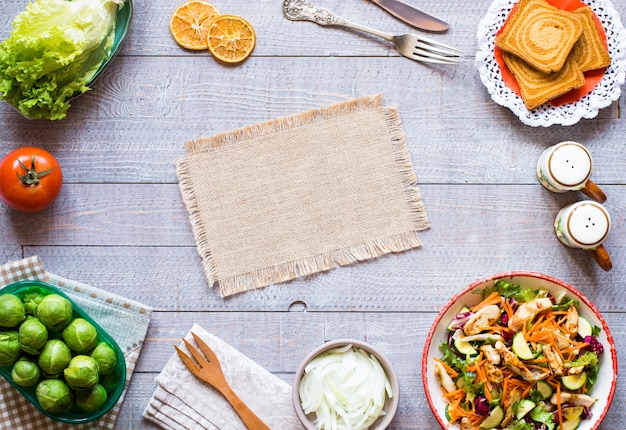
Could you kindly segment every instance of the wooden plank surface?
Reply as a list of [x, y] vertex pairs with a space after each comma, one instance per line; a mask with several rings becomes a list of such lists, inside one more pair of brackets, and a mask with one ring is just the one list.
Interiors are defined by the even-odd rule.
[[[410, 2], [450, 22], [449, 32], [427, 36], [463, 49], [468, 59], [456, 67], [427, 66], [400, 57], [388, 43], [353, 31], [289, 21], [282, 16], [281, 0], [215, 0], [220, 12], [240, 15], [251, 21], [257, 32], [258, 44], [251, 58], [235, 68], [220, 65], [205, 52], [189, 52], [178, 47], [169, 35], [168, 20], [179, 0], [137, 0], [130, 34], [119, 57], [88, 93], [75, 100], [67, 118], [57, 122], [24, 119], [5, 103], [0, 103], [0, 142], [4, 153], [27, 144], [46, 148], [58, 158], [64, 170], [64, 190], [50, 210], [28, 216], [0, 206], [0, 262], [39, 254], [47, 270], [144, 303], [156, 309], [116, 429], [155, 429], [140, 417], [155, 387], [154, 380], [174, 351], [171, 346], [197, 322], [289, 383], [301, 358], [323, 341], [341, 337], [361, 338], [379, 346], [397, 367], [402, 389], [400, 409], [391, 429], [435, 429], [439, 426], [428, 409], [421, 382], [421, 359], [425, 335], [439, 310], [455, 292], [480, 277], [511, 270], [529, 270], [550, 274], [580, 288], [603, 313], [616, 340], [620, 367], [624, 366], [626, 314], [625, 285], [626, 126], [624, 98], [601, 110], [597, 118], [568, 127], [531, 128], [521, 123], [510, 111], [492, 102], [473, 63], [477, 27], [490, 3], [455, 0]], [[383, 95], [385, 103], [398, 109], [432, 228], [420, 234], [424, 247], [224, 299], [206, 284], [175, 174], [175, 161], [184, 154], [183, 142], [373, 93]], [[539, 185], [535, 173], [536, 160], [545, 148], [563, 140], [577, 140], [589, 148], [594, 159], [593, 179], [606, 191], [614, 228], [605, 245], [614, 262], [614, 270], [604, 273], [585, 252], [566, 248], [555, 239], [551, 226], [559, 207], [585, 197], [580, 193], [552, 194]], [[346, 18], [392, 32], [414, 31], [366, 0], [314, 0]], [[626, 389], [619, 380], [615, 401], [601, 430], [622, 428], [626, 414], [619, 405], [626, 400]], [[0, 18], [0, 38], [8, 38], [13, 17], [26, 6], [28, 0], [0, 0], [4, 13]], [[626, 16], [626, 2], [613, 1], [622, 18]]]

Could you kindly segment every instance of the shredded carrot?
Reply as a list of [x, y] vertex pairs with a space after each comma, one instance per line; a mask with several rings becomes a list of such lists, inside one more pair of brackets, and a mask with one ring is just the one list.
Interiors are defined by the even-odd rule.
[[462, 398], [465, 394], [464, 389], [462, 388], [460, 388], [456, 390], [451, 392], [447, 392], [443, 394], [443, 397], [448, 399], [460, 397]]
[[508, 317], [511, 318], [514, 314], [511, 304], [506, 300], [503, 300], [502, 302], [502, 306]]
[[559, 382], [556, 387], [557, 407], [559, 419], [559, 428], [563, 428], [563, 417], [562, 413], [561, 396], [561, 385]]
[[478, 356], [473, 363], [474, 364], [468, 365], [466, 367], [466, 371], [476, 372], [477, 364], [483, 361], [483, 351], [480, 351], [479, 355]]
[[458, 372], [455, 370], [442, 360], [436, 357], [432, 357], [441, 364], [445, 369], [448, 374], [453, 378], [458, 376]]
[[528, 385], [524, 390], [522, 394], [522, 398], [527, 398], [531, 390], [534, 386], [536, 384], [528, 384]]
[[477, 377], [478, 375], [477, 382], [482, 382], [482, 381], [486, 380], [486, 375], [484, 370], [484, 366], [486, 362], [486, 360], [479, 360], [481, 361], [477, 361], [475, 366], [477, 375]]
[[504, 330], [508, 330], [508, 328], [500, 325], [490, 325], [492, 326], [488, 326], [483, 329], [483, 332], [485, 332], [493, 334], [499, 334]]
[[498, 292], [494, 291], [490, 294], [479, 303], [469, 309], [473, 312], [476, 312], [481, 309], [487, 306], [496, 304], [496, 305], [500, 304], [501, 300], [501, 298]]

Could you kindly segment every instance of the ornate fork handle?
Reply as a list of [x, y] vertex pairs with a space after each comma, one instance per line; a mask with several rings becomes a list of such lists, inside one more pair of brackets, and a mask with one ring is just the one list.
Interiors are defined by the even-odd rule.
[[323, 26], [341, 26], [348, 27], [376, 35], [390, 41], [393, 41], [393, 35], [388, 33], [383, 32], [352, 22], [338, 16], [328, 9], [314, 6], [305, 0], [284, 0], [283, 5], [283, 10], [286, 17], [291, 20], [296, 21], [310, 21]]

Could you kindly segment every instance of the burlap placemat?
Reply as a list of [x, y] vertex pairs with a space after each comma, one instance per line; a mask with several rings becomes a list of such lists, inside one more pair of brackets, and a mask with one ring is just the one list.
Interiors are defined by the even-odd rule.
[[199, 254], [210, 285], [219, 284], [221, 295], [226, 296], [380, 256], [421, 246], [417, 233], [429, 227], [397, 109], [382, 106], [382, 96], [357, 99], [213, 136], [186, 142], [186, 155], [177, 161], [177, 173], [183, 198], [189, 213]]

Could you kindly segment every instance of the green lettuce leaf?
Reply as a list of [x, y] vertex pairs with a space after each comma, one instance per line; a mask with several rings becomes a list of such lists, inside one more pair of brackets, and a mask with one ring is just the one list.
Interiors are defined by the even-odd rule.
[[11, 36], [0, 44], [0, 97], [8, 102], [29, 118], [44, 118], [55, 120], [64, 118], [70, 105], [69, 100], [72, 96], [86, 92], [91, 79], [110, 54], [113, 45], [116, 14], [118, 7], [122, 5], [124, 0], [38, 0], [27, 5], [25, 10], [14, 19]]

